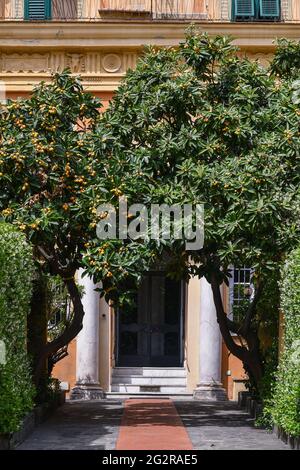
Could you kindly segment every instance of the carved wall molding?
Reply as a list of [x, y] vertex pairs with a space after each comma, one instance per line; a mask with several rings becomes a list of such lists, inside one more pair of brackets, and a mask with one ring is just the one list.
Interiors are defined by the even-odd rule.
[[70, 69], [72, 73], [76, 74], [77, 73], [82, 73], [86, 71], [86, 59], [85, 55], [78, 53], [70, 53], [65, 55], [65, 65]]
[[7, 92], [25, 92], [29, 91], [41, 81], [49, 81], [51, 74], [69, 68], [73, 74], [80, 75], [84, 86], [91, 92], [98, 92], [105, 91], [112, 92], [118, 88], [120, 81], [129, 68], [134, 69], [139, 56], [138, 51], [114, 50], [87, 51], [59, 50], [56, 49], [45, 52], [0, 52], [0, 81], [4, 82], [6, 86]]
[[[8, 91], [30, 91], [40, 80], [49, 81], [51, 73], [63, 70], [68, 67], [72, 73], [80, 75], [84, 84], [91, 92], [106, 91], [113, 91], [117, 89], [120, 81], [128, 69], [134, 69], [138, 59], [139, 51], [105, 49], [98, 51], [94, 51], [52, 50], [38, 53], [32, 52], [0, 52], [0, 81], [5, 81]], [[268, 51], [262, 52], [250, 51], [239, 52], [241, 56], [246, 55], [252, 60], [258, 60], [262, 65], [266, 66], [272, 58], [272, 52]]]
[[29, 54], [13, 53], [11, 54], [0, 54], [0, 73], [9, 73], [18, 72], [23, 73], [34, 74], [42, 72], [49, 70], [49, 53], [43, 54], [37, 53]]
[[75, 74], [94, 75], [111, 75], [113, 74], [124, 75], [127, 69], [135, 67], [138, 57], [136, 52], [117, 52], [106, 51], [82, 53], [53, 51], [42, 53], [0, 53], [0, 76], [13, 73], [24, 73], [30, 75], [40, 73], [50, 73], [54, 71], [61, 71], [66, 68], [70, 68], [71, 72]]
[[[138, 57], [138, 53], [134, 52], [112, 52], [108, 51], [81, 53], [53, 51], [44, 53], [0, 53], [0, 75], [4, 75], [14, 73], [22, 73], [30, 75], [34, 74], [61, 71], [66, 68], [70, 68], [71, 72], [75, 74], [83, 74], [84, 76], [95, 75], [124, 75], [129, 68], [135, 68]], [[252, 60], [258, 60], [265, 65], [272, 57], [272, 53], [264, 52], [241, 52], [240, 55], [246, 55]]]
[[102, 61], [102, 65], [104, 70], [108, 73], [116, 73], [120, 71], [122, 66], [122, 59], [119, 54], [111, 53], [103, 56]]

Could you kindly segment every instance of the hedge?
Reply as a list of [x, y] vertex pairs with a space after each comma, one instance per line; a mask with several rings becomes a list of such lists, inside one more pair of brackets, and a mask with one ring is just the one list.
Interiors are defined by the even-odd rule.
[[23, 235], [12, 226], [0, 222], [0, 341], [5, 344], [6, 353], [5, 362], [2, 357], [0, 367], [0, 434], [8, 434], [18, 430], [24, 416], [33, 406], [34, 389], [32, 383], [26, 343], [27, 317], [29, 311], [32, 288], [33, 267], [32, 252]]
[[284, 350], [281, 357], [273, 401], [272, 413], [274, 422], [288, 434], [294, 437], [300, 437], [300, 247], [292, 252], [287, 261], [283, 271], [281, 291], [281, 307], [284, 313], [285, 322], [284, 326], [285, 330], [284, 337]]

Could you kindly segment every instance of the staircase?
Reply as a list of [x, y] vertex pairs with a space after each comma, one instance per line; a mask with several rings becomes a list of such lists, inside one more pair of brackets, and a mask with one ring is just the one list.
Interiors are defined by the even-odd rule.
[[156, 395], [160, 396], [164, 395], [179, 396], [187, 397], [192, 395], [187, 392], [187, 383], [186, 370], [183, 368], [164, 368], [142, 367], [122, 367], [113, 369], [111, 392], [106, 395], [111, 397], [115, 396], [118, 397], [122, 395], [129, 396], [127, 395], [149, 396]]

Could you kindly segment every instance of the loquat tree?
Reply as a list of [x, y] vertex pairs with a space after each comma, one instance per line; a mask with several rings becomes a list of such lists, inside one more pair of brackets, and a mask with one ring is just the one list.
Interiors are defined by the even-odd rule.
[[[108, 178], [105, 182], [107, 192], [105, 198], [117, 207], [119, 195], [127, 196], [128, 204], [137, 203], [144, 204], [150, 212], [150, 204], [205, 204], [205, 244], [201, 250], [185, 250], [185, 240], [145, 241], [141, 239], [91, 241], [84, 259], [87, 269], [95, 278], [103, 281], [103, 295], [116, 301], [125, 298], [133, 280], [139, 283], [145, 270], [153, 268], [155, 262], [165, 260], [164, 268], [170, 275], [188, 279], [192, 276], [205, 276], [212, 288], [219, 326], [225, 343], [231, 353], [241, 360], [258, 389], [264, 370], [259, 331], [264, 318], [257, 307], [269, 277], [278, 270], [287, 253], [299, 238], [299, 172], [300, 116], [299, 101], [295, 100], [295, 80], [279, 76], [277, 69], [265, 68], [241, 55], [228, 38], [220, 37], [211, 38], [192, 29], [180, 47], [160, 50], [149, 48], [134, 71], [130, 71], [118, 90], [108, 110], [101, 118], [94, 135], [94, 146], [101, 145], [102, 133], [107, 132], [106, 162]], [[229, 283], [231, 265], [253, 267], [255, 292], [239, 322], [228, 317], [220, 293], [220, 284]], [[140, 220], [141, 214], [131, 214], [131, 220]], [[283, 57], [286, 51], [283, 45], [278, 52]], [[99, 195], [103, 183], [100, 178]], [[276, 56], [273, 64], [279, 64]]]
[[[99, 119], [100, 101], [93, 96], [85, 92], [79, 80], [66, 71], [61, 74], [56, 74], [49, 85], [42, 83], [36, 87], [30, 97], [8, 102], [0, 107], [0, 214], [4, 220], [9, 221], [21, 230], [34, 247], [34, 255], [38, 272], [60, 276], [73, 303], [73, 315], [58, 336], [51, 340], [42, 337], [42, 332], [36, 329], [41, 340], [35, 349], [34, 374], [36, 383], [38, 383], [47, 361], [50, 371], [53, 364], [52, 360], [81, 330], [84, 313], [79, 289], [75, 279], [76, 272], [81, 265], [82, 253], [96, 224], [96, 208], [92, 192], [87, 196], [87, 187], [91, 185], [100, 166], [97, 162], [89, 139]], [[43, 295], [43, 289], [38, 289], [32, 305], [38, 314], [45, 299]], [[29, 330], [29, 339], [34, 332]]]

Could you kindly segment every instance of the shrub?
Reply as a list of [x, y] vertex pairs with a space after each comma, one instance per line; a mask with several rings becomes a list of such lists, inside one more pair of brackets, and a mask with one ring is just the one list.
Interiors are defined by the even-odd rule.
[[11, 225], [0, 223], [0, 340], [4, 342], [6, 351], [6, 359], [0, 366], [0, 433], [6, 434], [18, 430], [22, 419], [26, 413], [32, 408], [34, 392], [30, 372], [30, 366], [27, 355], [26, 346], [26, 322], [30, 304], [32, 286], [33, 266], [31, 247], [27, 244], [24, 236]]
[[272, 415], [270, 409], [272, 401], [274, 385], [278, 366], [278, 348], [280, 305], [280, 293], [279, 288], [281, 280], [281, 272], [278, 270], [270, 275], [266, 282], [262, 296], [257, 306], [257, 314], [259, 322], [259, 327], [260, 350], [264, 371], [263, 377], [260, 383], [259, 392], [259, 398], [263, 406], [263, 411], [258, 417], [255, 424], [260, 427], [263, 427], [271, 429], [273, 425]]
[[285, 319], [284, 350], [281, 357], [273, 401], [272, 415], [275, 423], [291, 436], [300, 436], [300, 247], [292, 252], [285, 265], [283, 272], [283, 280], [281, 290], [281, 304]]
[[[272, 390], [278, 365], [278, 343], [279, 329], [280, 297], [279, 287], [280, 279], [280, 271], [278, 270], [268, 275], [264, 280], [264, 287], [256, 307], [256, 315], [252, 325], [257, 329], [260, 346], [260, 355], [263, 367], [263, 375], [258, 388], [251, 374], [246, 382], [246, 389], [250, 392], [251, 398], [260, 401], [263, 405], [265, 411], [272, 396]], [[245, 315], [249, 306], [250, 299], [245, 297], [243, 302], [238, 305], [233, 313], [240, 317]], [[257, 425], [270, 427], [270, 416], [260, 416]]]

